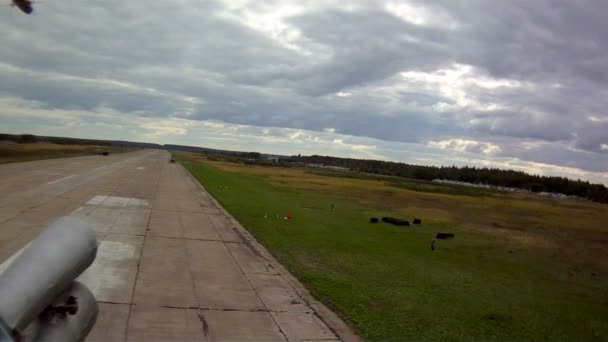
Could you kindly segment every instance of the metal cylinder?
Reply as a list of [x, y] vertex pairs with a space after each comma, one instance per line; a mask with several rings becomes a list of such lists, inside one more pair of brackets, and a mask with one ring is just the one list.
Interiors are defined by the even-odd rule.
[[26, 247], [20, 253], [0, 276], [0, 317], [8, 328], [15, 330], [22, 330], [31, 322], [60, 295], [71, 287], [73, 282], [95, 259], [97, 247], [95, 232], [81, 220], [73, 217], [62, 217], [54, 222]]
[[98, 312], [98, 305], [94, 296], [87, 287], [75, 280], [69, 289], [57, 298], [52, 305], [62, 305], [69, 297], [73, 297], [77, 298], [78, 311], [75, 315], [55, 314], [49, 314], [40, 316], [37, 321], [33, 322], [28, 328], [24, 335], [24, 342], [34, 341], [39, 342], [68, 342], [83, 341], [95, 324]]

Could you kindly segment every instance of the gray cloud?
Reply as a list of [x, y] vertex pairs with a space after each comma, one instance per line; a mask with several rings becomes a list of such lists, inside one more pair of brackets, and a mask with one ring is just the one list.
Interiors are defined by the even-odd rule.
[[[552, 1], [419, 1], [399, 2], [363, 1], [251, 2], [245, 6], [227, 1], [161, 0], [151, 3], [138, 1], [100, 0], [90, 4], [69, 0], [39, 4], [33, 17], [13, 13], [14, 20], [0, 21], [0, 97], [27, 101], [48, 109], [98, 112], [105, 109], [134, 117], [203, 121], [210, 120], [259, 128], [258, 135], [288, 128], [322, 132], [330, 127], [337, 134], [379, 141], [402, 143], [429, 154], [428, 143], [446, 141], [476, 141], [464, 148], [468, 156], [477, 155], [479, 159], [510, 158], [607, 173], [608, 117], [608, 26], [603, 18], [608, 5], [597, 1], [556, 2]], [[7, 127], [28, 125], [5, 114], [0, 120]], [[456, 146], [444, 143], [448, 148], [433, 153], [453, 154]], [[487, 146], [496, 146], [501, 150], [493, 156], [485, 153]]]
[[314, 95], [326, 94], [384, 79], [404, 70], [433, 70], [450, 62], [446, 35], [442, 32], [432, 29], [422, 29], [406, 23], [385, 11], [370, 9], [362, 12], [348, 12], [336, 10], [314, 12], [292, 19], [293, 23], [302, 30], [304, 35], [322, 45], [330, 47], [333, 53], [331, 61], [314, 68], [301, 76], [303, 82], [298, 87], [301, 91]]

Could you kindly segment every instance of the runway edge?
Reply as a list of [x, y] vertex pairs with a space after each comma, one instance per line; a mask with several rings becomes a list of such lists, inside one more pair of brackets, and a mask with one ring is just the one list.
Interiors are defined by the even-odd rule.
[[269, 262], [316, 314], [342, 341], [349, 342], [360, 342], [364, 341], [354, 331], [339, 315], [315, 298], [306, 287], [281, 264], [276, 259], [266, 248], [255, 239], [248, 230], [241, 225], [239, 221], [234, 218], [206, 189], [193, 175], [180, 164], [179, 165], [181, 169], [202, 192], [222, 213], [232, 224], [232, 228], [242, 237], [244, 242], [253, 250]]

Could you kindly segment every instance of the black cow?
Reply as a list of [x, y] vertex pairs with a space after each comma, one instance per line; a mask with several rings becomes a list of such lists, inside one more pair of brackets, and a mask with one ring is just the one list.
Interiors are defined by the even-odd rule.
[[439, 239], [445, 240], [454, 238], [455, 234], [451, 233], [437, 233], [435, 237], [436, 238], [433, 238], [431, 245], [431, 250], [434, 250], [435, 248], [436, 241]]
[[409, 226], [409, 221], [404, 220], [396, 218], [390, 217], [383, 217], [382, 220], [384, 222], [390, 223], [394, 225], [403, 226]]
[[413, 220], [413, 224], [421, 224], [421, 219], [416, 218]]

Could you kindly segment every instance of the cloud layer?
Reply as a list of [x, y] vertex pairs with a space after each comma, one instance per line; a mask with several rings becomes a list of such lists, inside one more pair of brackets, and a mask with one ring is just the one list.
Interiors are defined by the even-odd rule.
[[603, 18], [608, 5], [595, 1], [560, 2], [550, 1], [347, 1], [137, 1], [100, 0], [90, 3], [71, 0], [38, 4], [32, 17], [7, 8], [0, 26], [0, 131], [139, 140], [280, 153], [320, 153], [431, 164], [468, 164], [518, 168], [537, 173], [563, 175], [608, 183], [608, 57], [608, 26]]

